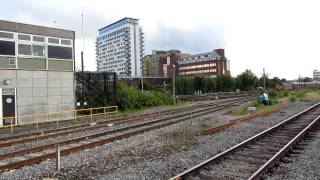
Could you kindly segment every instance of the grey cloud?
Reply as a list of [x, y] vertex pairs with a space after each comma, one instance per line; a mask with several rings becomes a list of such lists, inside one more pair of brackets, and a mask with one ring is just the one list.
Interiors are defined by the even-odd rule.
[[[78, 5], [74, 5], [73, 7], [70, 7], [70, 4], [65, 5], [65, 1], [57, 0], [53, 3], [49, 1], [35, 1], [37, 0], [23, 1], [11, 0], [10, 3], [3, 3], [0, 8], [0, 19], [12, 21], [16, 21], [24, 23], [35, 24], [35, 22], [30, 22], [30, 17], [42, 23], [40, 25], [55, 27], [54, 21], [56, 21], [58, 28], [63, 28], [72, 30], [76, 31], [77, 38], [81, 38], [81, 14], [84, 10], [84, 32], [85, 38], [95, 38], [98, 29], [102, 27], [108, 23], [114, 21], [107, 16], [97, 13], [94, 8], [86, 7], [82, 7]], [[25, 15], [25, 17], [21, 17], [21, 15]]]
[[168, 27], [158, 26], [157, 31], [158, 32], [151, 37], [148, 37], [148, 34], [146, 32], [147, 45], [146, 43], [147, 49], [147, 53], [150, 53], [152, 49], [164, 49], [162, 50], [176, 49], [191, 53], [197, 53], [212, 50], [216, 48], [223, 48], [225, 43], [224, 40], [224, 33], [223, 28], [217, 26], [215, 27], [203, 25], [198, 28], [198, 29], [194, 31], [184, 30]]

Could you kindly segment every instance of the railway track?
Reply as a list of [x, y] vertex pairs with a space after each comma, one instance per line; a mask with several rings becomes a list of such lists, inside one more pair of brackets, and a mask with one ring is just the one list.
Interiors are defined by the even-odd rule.
[[7, 153], [0, 155], [0, 171], [10, 170], [18, 168], [22, 166], [29, 165], [45, 160], [53, 158], [56, 156], [55, 152], [55, 148], [58, 144], [61, 148], [61, 156], [66, 155], [70, 153], [97, 146], [110, 142], [148, 131], [156, 129], [190, 119], [196, 117], [206, 115], [225, 108], [245, 102], [254, 98], [244, 98], [237, 100], [229, 101], [217, 104], [208, 105], [198, 108], [193, 107], [184, 111], [181, 113], [170, 115], [167, 117], [157, 119], [132, 125], [130, 125], [111, 130], [107, 130], [102, 132], [96, 133], [91, 134], [80, 137], [74, 138], [34, 147]]
[[[134, 122], [144, 121], [146, 118], [150, 118], [160, 116], [168, 115], [176, 113], [186, 112], [191, 110], [195, 108], [194, 106], [190, 107], [187, 107], [175, 109], [168, 110], [160, 112], [155, 112], [127, 117], [127, 116], [97, 122], [93, 125], [87, 124], [76, 125], [60, 128], [49, 130], [22, 134], [0, 138], [0, 148], [28, 142], [30, 142], [49, 138], [54, 137], [66, 135], [74, 133], [86, 131], [98, 129], [107, 127], [111, 125], [116, 125]], [[216, 106], [219, 104], [217, 103], [208, 103], [206, 104], [202, 104], [197, 106], [197, 108]], [[236, 102], [233, 98], [232, 100], [226, 100], [221, 103]], [[251, 97], [242, 97], [237, 100], [243, 100]]]
[[259, 179], [283, 157], [290, 152], [293, 151], [296, 144], [303, 140], [304, 137], [317, 128], [319, 131], [320, 117], [320, 102], [274, 126], [244, 141], [221, 153], [191, 168], [172, 178], [172, 180], [183, 179], [255, 179]]

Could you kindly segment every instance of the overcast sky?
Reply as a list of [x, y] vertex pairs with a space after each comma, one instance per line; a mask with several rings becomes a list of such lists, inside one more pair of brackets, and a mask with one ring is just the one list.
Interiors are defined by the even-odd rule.
[[86, 70], [96, 70], [95, 53], [95, 40], [98, 29], [124, 17], [138, 18], [145, 34], [146, 40], [146, 54], [150, 54], [152, 49], [161, 50], [177, 49], [190, 53], [196, 53], [210, 51], [217, 48], [224, 48], [227, 57], [231, 63], [231, 72], [233, 77], [247, 69], [251, 69], [259, 77], [262, 73], [262, 69], [266, 67], [266, 72], [272, 76], [290, 79], [298, 78], [299, 74], [311, 77], [313, 69], [320, 69], [320, 25], [319, 21], [320, 13], [320, 6], [319, 1], [306, 0], [302, 1], [288, 0], [222, 0], [218, 1], [212, 0], [107, 0], [2, 0], [0, 8], [0, 19], [53, 27], [64, 28], [76, 31], [76, 65], [80, 67], [80, 52], [82, 48], [81, 13], [84, 12], [84, 36], [85, 40], [84, 49]]

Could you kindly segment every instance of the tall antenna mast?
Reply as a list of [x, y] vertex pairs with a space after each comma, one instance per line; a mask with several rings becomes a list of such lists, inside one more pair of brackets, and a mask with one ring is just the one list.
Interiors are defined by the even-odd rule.
[[83, 47], [82, 51], [84, 51], [84, 29], [83, 24], [84, 26], [83, 21], [84, 23], [83, 16], [84, 18], [83, 12], [82, 10], [82, 35], [83, 43]]
[[84, 69], [83, 57], [84, 45], [84, 38], [83, 23], [83, 10], [82, 12], [82, 33], [83, 45], [81, 53], [81, 70], [83, 73]]

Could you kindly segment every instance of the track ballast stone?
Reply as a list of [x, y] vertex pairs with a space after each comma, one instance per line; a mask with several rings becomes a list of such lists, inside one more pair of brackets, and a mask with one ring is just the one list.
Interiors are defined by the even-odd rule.
[[22, 178], [31, 179], [41, 179], [44, 177], [57, 177], [60, 179], [165, 179], [173, 176], [217, 154], [250, 137], [280, 122], [315, 103], [316, 101], [310, 102], [296, 102], [292, 104], [286, 109], [274, 113], [266, 117], [259, 117], [254, 120], [242, 123], [212, 135], [195, 137], [195, 142], [191, 147], [178, 149], [177, 151], [171, 151], [167, 149], [167, 145], [171, 143], [165, 141], [164, 134], [170, 133], [178, 130], [201, 126], [205, 122], [220, 122], [234, 118], [231, 116], [223, 115], [227, 110], [220, 111], [212, 114], [201, 117], [195, 117], [192, 121], [190, 120], [159, 129], [134, 136], [126, 139], [120, 140], [87, 150], [71, 154], [61, 158], [61, 166], [62, 168], [60, 172], [55, 172], [54, 159], [45, 161], [33, 166], [28, 166], [11, 172], [7, 172], [0, 174], [0, 179], [18, 179]]

